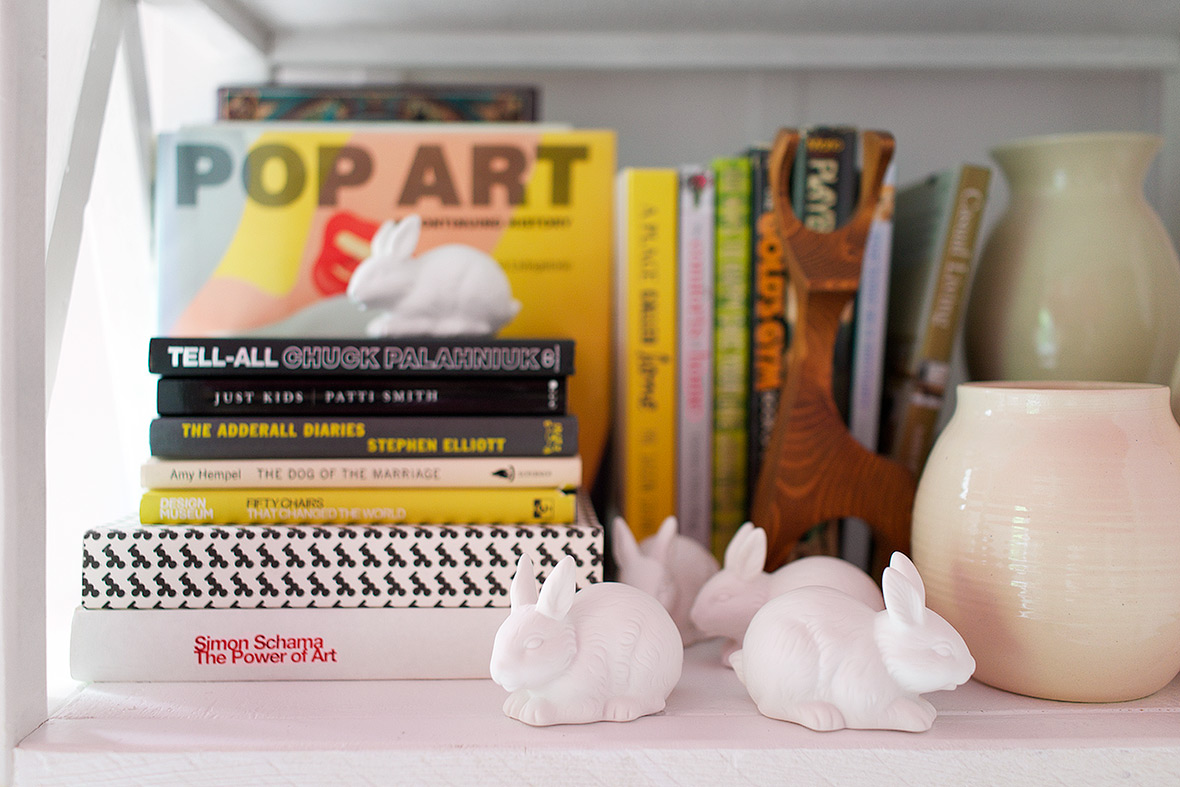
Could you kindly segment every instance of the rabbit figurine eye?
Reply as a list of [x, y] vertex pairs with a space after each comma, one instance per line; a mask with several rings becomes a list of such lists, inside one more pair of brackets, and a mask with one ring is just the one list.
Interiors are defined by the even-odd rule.
[[531, 636], [524, 643], [524, 648], [527, 650], [535, 650], [541, 647], [544, 643], [543, 637], [539, 636]]
[[953, 654], [953, 648], [948, 644], [944, 643], [936, 646], [933, 649], [936, 655], [941, 658], [950, 658]]

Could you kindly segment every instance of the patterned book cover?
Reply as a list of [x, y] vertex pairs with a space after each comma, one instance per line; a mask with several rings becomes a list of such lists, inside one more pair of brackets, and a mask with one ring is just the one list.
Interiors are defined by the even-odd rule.
[[462, 121], [500, 122], [534, 121], [539, 119], [539, 90], [534, 86], [505, 84], [463, 85], [397, 83], [384, 85], [300, 85], [278, 84], [224, 86], [218, 89], [218, 118], [222, 120], [413, 121], [451, 122]]
[[498, 526], [486, 525], [429, 526], [425, 525], [143, 525], [132, 522], [87, 530], [83, 537], [82, 606], [89, 609], [264, 608], [326, 607], [509, 607], [508, 591], [520, 554], [528, 554], [540, 572], [548, 572], [565, 554], [575, 557], [579, 585], [603, 581], [603, 530], [590, 514], [582, 514], [575, 524]]

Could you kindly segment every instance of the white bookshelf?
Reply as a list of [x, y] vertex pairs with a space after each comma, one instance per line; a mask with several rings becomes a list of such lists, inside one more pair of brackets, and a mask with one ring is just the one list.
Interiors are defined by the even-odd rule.
[[48, 787], [93, 783], [99, 773], [104, 787], [171, 783], [201, 785], [501, 784], [690, 785], [765, 784], [931, 785], [966, 784], [1170, 784], [1180, 775], [1180, 679], [1145, 701], [1092, 706], [1035, 700], [970, 682], [957, 690], [927, 695], [940, 711], [932, 729], [924, 733], [855, 730], [821, 733], [759, 715], [731, 670], [721, 665], [719, 642], [706, 642], [688, 649], [684, 674], [662, 714], [630, 722], [533, 728], [502, 715], [505, 692], [489, 680], [204, 684], [100, 684], [86, 689], [23, 742], [16, 752], [18, 782]]
[[[304, 771], [332, 784], [331, 771], [377, 777], [395, 766], [459, 782], [496, 764], [522, 771], [525, 754], [578, 769], [576, 774], [635, 773], [650, 782], [667, 767], [683, 767], [686, 783], [740, 776], [770, 782], [785, 769], [841, 781], [884, 781], [913, 767], [948, 781], [992, 766], [1013, 779], [1067, 773], [1080, 782], [1180, 773], [1180, 695], [1175, 686], [1144, 704], [1114, 707], [1041, 705], [972, 685], [937, 700], [943, 713], [935, 730], [920, 736], [869, 732], [821, 736], [759, 719], [699, 670], [665, 716], [630, 725], [541, 732], [513, 725], [485, 706], [499, 689], [484, 683], [91, 686], [50, 716], [45, 697], [45, 452], [46, 372], [53, 380], [67, 313], [74, 278], [85, 215], [108, 195], [90, 188], [115, 63], [125, 62], [139, 142], [127, 152], [129, 172], [142, 178], [150, 168], [150, 129], [212, 119], [212, 88], [225, 79], [256, 80], [267, 73], [287, 81], [514, 81], [539, 85], [544, 119], [618, 130], [620, 164], [674, 165], [731, 152], [784, 126], [836, 121], [888, 129], [897, 137], [900, 181], [962, 159], [986, 162], [988, 148], [1013, 136], [1125, 128], [1162, 134], [1165, 144], [1148, 181], [1148, 194], [1175, 239], [1180, 236], [1180, 4], [1143, 0], [978, 0], [972, 3], [937, 0], [727, 0], [556, 2], [549, 0], [450, 0], [444, 3], [395, 3], [373, 0], [52, 0], [50, 4], [0, 0], [0, 372], [0, 699], [5, 717], [1, 782], [54, 783], [110, 765], [125, 783], [149, 782], [200, 760], [285, 783]], [[55, 12], [85, 29], [74, 52], [85, 70], [72, 122], [48, 124], [41, 110], [62, 97], [46, 93], [47, 18]], [[150, 72], [141, 66], [158, 43], [139, 36], [138, 7], [171, 20], [193, 46], [213, 51], [217, 68], [192, 68], [174, 59]], [[45, 142], [65, 135], [68, 151], [46, 180]], [[80, 461], [111, 465], [101, 445], [79, 445]], [[48, 595], [71, 591], [50, 569]], [[469, 729], [478, 745], [440, 730]], [[1007, 198], [1001, 181], [989, 222]], [[429, 719], [418, 736], [404, 719]], [[224, 769], [190, 781], [213, 784]], [[105, 266], [121, 255], [99, 248]]]

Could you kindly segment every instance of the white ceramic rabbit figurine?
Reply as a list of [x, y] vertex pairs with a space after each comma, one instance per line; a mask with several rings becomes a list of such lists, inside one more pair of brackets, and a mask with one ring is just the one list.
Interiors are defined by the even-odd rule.
[[376, 336], [432, 335], [493, 335], [516, 316], [522, 305], [513, 298], [507, 277], [495, 259], [475, 247], [454, 243], [440, 246], [414, 257], [421, 230], [421, 218], [412, 213], [400, 222], [385, 221], [374, 235], [369, 256], [354, 269], [347, 287], [348, 297], [366, 309], [382, 310], [368, 325], [368, 334]]
[[662, 711], [669, 694], [680, 678], [684, 653], [678, 631], [669, 614], [652, 596], [627, 585], [611, 582], [590, 585], [575, 593], [573, 558], [563, 557], [538, 591], [530, 558], [522, 554], [510, 588], [511, 612], [495, 636], [490, 665], [491, 679], [511, 693], [502, 708], [507, 716], [535, 726], [629, 720]]
[[618, 580], [653, 595], [668, 611], [680, 631], [682, 642], [686, 647], [705, 637], [690, 621], [689, 612], [699, 590], [720, 568], [718, 562], [706, 548], [695, 540], [678, 534], [678, 520], [674, 517], [667, 517], [656, 533], [639, 543], [623, 518], [615, 518], [612, 524], [612, 549], [618, 570]]
[[797, 589], [772, 599], [753, 618], [745, 635], [743, 648], [732, 655], [733, 668], [763, 715], [796, 723], [820, 731], [848, 728], [889, 729], [919, 732], [930, 728], [937, 714], [933, 705], [919, 696], [923, 693], [953, 689], [970, 679], [976, 664], [961, 636], [947, 621], [926, 607], [924, 585], [915, 567], [903, 553], [895, 552], [882, 578], [886, 610], [878, 611], [836, 589], [814, 586]]
[[728, 664], [730, 654], [740, 646], [748, 624], [755, 614], [769, 599], [793, 589], [809, 585], [821, 585], [839, 589], [878, 611], [884, 608], [881, 592], [870, 576], [852, 563], [831, 556], [810, 556], [795, 560], [770, 573], [764, 571], [767, 549], [766, 532], [750, 523], [746, 523], [734, 534], [725, 550], [722, 569], [701, 588], [690, 610], [690, 620], [707, 637], [721, 636], [728, 639], [723, 654], [723, 661]]

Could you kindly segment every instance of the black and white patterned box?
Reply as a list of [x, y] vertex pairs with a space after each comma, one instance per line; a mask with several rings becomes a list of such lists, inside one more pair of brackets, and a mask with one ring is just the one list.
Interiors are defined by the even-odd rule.
[[132, 522], [88, 530], [83, 537], [82, 607], [93, 609], [380, 607], [509, 607], [508, 589], [520, 554], [528, 554], [542, 577], [567, 554], [576, 560], [578, 587], [603, 581], [603, 529], [584, 516], [574, 525], [477, 525], [465, 526], [389, 525], [142, 525]]

